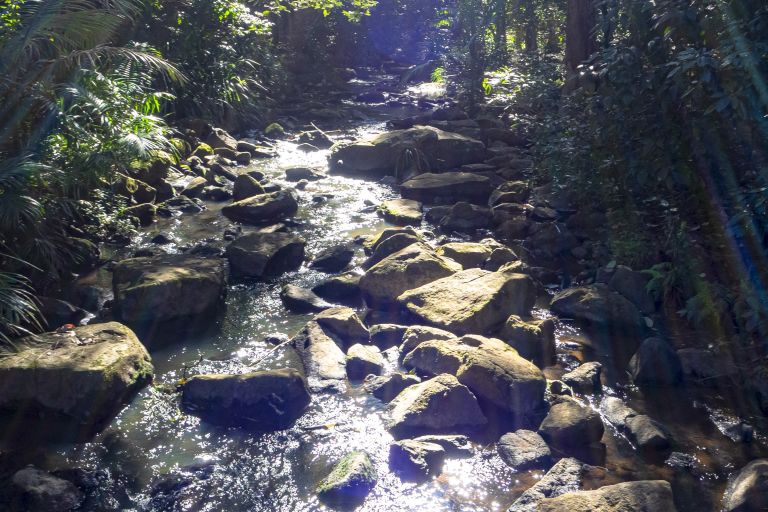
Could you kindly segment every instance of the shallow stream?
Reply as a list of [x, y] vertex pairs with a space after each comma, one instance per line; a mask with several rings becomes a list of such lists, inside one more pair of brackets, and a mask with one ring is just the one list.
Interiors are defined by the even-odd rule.
[[[253, 511], [304, 511], [325, 510], [315, 496], [314, 487], [336, 461], [353, 449], [364, 449], [371, 455], [378, 469], [379, 481], [359, 511], [505, 511], [518, 495], [540, 478], [541, 472], [516, 473], [501, 461], [493, 444], [477, 444], [473, 457], [447, 460], [441, 476], [425, 484], [404, 483], [388, 470], [387, 457], [391, 437], [382, 424], [383, 404], [354, 385], [344, 394], [314, 394], [311, 406], [294, 427], [286, 431], [259, 435], [209, 426], [179, 411], [173, 396], [158, 387], [147, 388], [91, 442], [74, 447], [62, 447], [49, 454], [45, 467], [81, 467], [95, 472], [99, 488], [92, 493], [84, 510]], [[651, 415], [670, 428], [676, 451], [668, 461], [644, 461], [622, 436], [606, 426], [606, 458], [587, 476], [586, 488], [629, 480], [660, 478], [672, 481], [680, 511], [716, 510], [728, 474], [762, 452], [761, 437], [750, 445], [733, 441], [721, 432], [734, 419], [680, 390], [642, 399], [623, 385], [621, 376], [626, 360], [602, 360], [609, 367], [606, 394], [630, 394], [629, 405]], [[179, 340], [152, 351], [157, 384], [173, 386], [183, 377], [198, 373], [237, 373], [302, 364], [288, 348], [278, 348], [263, 339], [270, 334], [294, 335], [311, 316], [286, 312], [278, 296], [281, 285], [289, 282], [309, 288], [327, 275], [303, 267], [270, 282], [230, 283], [225, 316], [219, 333]], [[307, 240], [307, 255], [354, 237], [373, 233], [387, 226], [370, 206], [399, 195], [391, 185], [332, 175], [300, 190], [299, 226], [294, 230]], [[153, 236], [162, 232], [174, 241], [164, 249], [173, 251], [206, 239], [223, 246], [222, 232], [230, 224], [218, 211], [223, 204], [210, 202], [202, 213], [161, 220], [143, 233], [130, 250], [146, 247]], [[283, 169], [295, 166], [326, 168], [327, 151], [301, 153], [294, 142], [279, 142], [277, 158], [254, 162], [247, 170], [259, 170], [283, 186]], [[553, 379], [586, 355], [592, 342], [582, 330], [567, 322], [558, 322], [557, 332], [560, 366], [546, 370]], [[383, 131], [386, 115], [403, 115], [397, 110], [350, 126], [343, 126], [335, 138], [352, 138]], [[396, 367], [396, 353], [388, 351], [391, 368]], [[323, 203], [313, 201], [314, 196], [328, 194]], [[536, 315], [550, 314], [542, 308]], [[360, 248], [356, 262], [363, 260]]]

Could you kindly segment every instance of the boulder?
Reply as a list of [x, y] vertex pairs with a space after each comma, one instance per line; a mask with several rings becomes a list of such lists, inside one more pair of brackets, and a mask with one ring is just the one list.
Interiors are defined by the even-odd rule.
[[349, 265], [354, 255], [354, 248], [349, 244], [340, 244], [325, 249], [319, 252], [313, 259], [309, 266], [314, 269], [324, 272], [332, 273], [341, 271]]
[[403, 233], [411, 235], [418, 239], [414, 241], [421, 241], [421, 236], [416, 230], [411, 227], [397, 227], [393, 228], [388, 228], [383, 230], [375, 235], [374, 235], [363, 240], [363, 247], [366, 255], [370, 256], [375, 252], [379, 245], [391, 237]]
[[187, 332], [213, 324], [217, 318], [216, 313], [223, 307], [226, 290], [226, 266], [221, 259], [209, 259], [179, 254], [126, 259], [116, 264], [113, 271], [114, 310], [116, 317], [132, 328], [147, 332], [166, 327], [173, 323], [180, 325]]
[[396, 438], [401, 438], [409, 432], [448, 433], [457, 433], [482, 427], [487, 424], [487, 420], [480, 408], [477, 400], [470, 390], [459, 382], [453, 375], [443, 374], [421, 383], [410, 386], [401, 392], [388, 406], [389, 415], [387, 426]]
[[389, 460], [390, 469], [404, 480], [411, 481], [422, 481], [440, 473], [445, 456], [445, 448], [435, 443], [407, 439], [395, 442], [390, 445]]
[[423, 323], [460, 334], [471, 333], [484, 334], [500, 327], [511, 314], [529, 315], [536, 298], [536, 288], [532, 279], [527, 275], [508, 272], [491, 272], [479, 269], [469, 269], [426, 283], [412, 282], [407, 292], [397, 297], [397, 302]]
[[631, 302], [644, 314], [648, 315], [653, 313], [656, 309], [655, 302], [646, 289], [647, 285], [650, 280], [650, 275], [640, 272], [634, 271], [630, 268], [619, 264], [615, 269], [608, 283], [611, 288], [626, 298]]
[[509, 315], [497, 336], [517, 350], [522, 357], [532, 361], [541, 366], [551, 365], [555, 358], [555, 351], [554, 324], [551, 319], [524, 321], [519, 315]]
[[407, 290], [423, 285], [452, 274], [460, 269], [459, 265], [438, 255], [428, 246], [422, 243], [414, 243], [405, 248], [386, 257], [371, 267], [360, 279], [360, 288], [366, 303], [370, 306], [378, 306], [395, 304], [397, 298]]
[[198, 213], [204, 210], [205, 207], [200, 200], [181, 195], [167, 200], [158, 206], [157, 213], [166, 212], [164, 216], [171, 216], [175, 213], [179, 212], [184, 213]]
[[618, 329], [632, 329], [638, 331], [644, 330], [645, 324], [640, 313], [632, 303], [619, 294], [611, 290], [605, 285], [598, 284], [596, 285], [571, 288], [564, 290], [553, 297], [550, 307], [559, 316], [571, 318], [593, 324], [611, 327]]
[[731, 477], [723, 498], [723, 511], [728, 512], [756, 512], [768, 509], [768, 459], [759, 459], [751, 462]]
[[497, 444], [497, 450], [501, 459], [508, 465], [519, 472], [534, 469], [546, 468], [552, 465], [552, 458], [550, 450], [543, 438], [536, 432], [521, 429], [516, 431], [505, 434], [501, 437]]
[[202, 192], [204, 188], [208, 185], [208, 181], [202, 177], [195, 177], [181, 190], [180, 194], [185, 197], [191, 198], [195, 198], [199, 196]]
[[445, 340], [455, 338], [453, 333], [433, 327], [416, 325], [408, 327], [403, 335], [399, 349], [399, 359], [401, 363], [405, 356], [409, 353], [421, 343], [425, 341], [434, 340]]
[[408, 374], [396, 373], [384, 376], [369, 375], [363, 386], [364, 390], [384, 402], [387, 403], [391, 401], [405, 389], [410, 386], [422, 382], [417, 376]]
[[579, 245], [578, 239], [563, 225], [553, 222], [540, 224], [535, 223], [526, 225], [527, 234], [526, 245], [534, 255], [547, 258], [554, 258], [567, 253]]
[[67, 512], [78, 508], [85, 499], [85, 494], [71, 482], [55, 476], [45, 471], [30, 466], [14, 473], [11, 479], [12, 489], [14, 497], [12, 507], [7, 510], [45, 512]]
[[276, 233], [254, 233], [242, 236], [238, 238], [227, 246], [225, 253], [229, 261], [231, 271], [234, 275], [257, 278], [275, 276], [299, 268], [304, 258], [304, 250], [306, 243], [302, 238], [290, 233], [274, 232]]
[[525, 181], [508, 181], [496, 188], [490, 195], [488, 203], [491, 207], [504, 203], [525, 203], [529, 198], [531, 190]]
[[677, 353], [669, 342], [661, 338], [651, 337], [643, 341], [629, 363], [629, 371], [635, 384], [648, 387], [655, 386], [674, 386], [682, 381], [683, 374], [682, 365]]
[[598, 362], [588, 362], [581, 365], [574, 370], [562, 376], [561, 380], [577, 393], [588, 394], [592, 394], [599, 393], [602, 387], [601, 382], [602, 365]]
[[229, 133], [222, 129], [214, 127], [205, 140], [205, 143], [209, 145], [212, 149], [227, 148], [233, 150], [237, 149], [238, 142]]
[[371, 345], [355, 344], [350, 347], [347, 353], [346, 360], [346, 367], [347, 375], [350, 380], [362, 380], [368, 375], [380, 375], [384, 367], [384, 359], [378, 347]]
[[477, 230], [490, 228], [492, 220], [492, 215], [489, 209], [466, 202], [460, 201], [453, 205], [447, 215], [442, 218], [439, 223], [439, 228], [444, 232], [449, 232], [471, 233]]
[[[83, 432], [92, 433], [101, 427], [131, 398], [152, 379], [153, 369], [149, 355], [134, 333], [127, 326], [114, 322], [83, 326], [60, 333], [55, 332], [19, 339], [15, 343], [19, 351], [5, 353], [0, 360], [0, 410], [13, 413], [15, 420], [9, 429], [22, 429], [43, 421], [52, 424], [62, 421], [65, 427], [53, 433], [54, 437], [78, 436]], [[6, 430], [5, 435], [17, 434]]]
[[233, 187], [233, 200], [237, 202], [245, 199], [264, 194], [265, 192], [263, 187], [259, 181], [253, 177], [247, 174], [241, 174], [235, 179]]
[[459, 382], [468, 387], [475, 395], [488, 401], [503, 409], [522, 416], [526, 415], [541, 406], [546, 386], [544, 376], [538, 368], [518, 355], [516, 351], [500, 340], [474, 335], [469, 335], [459, 338], [425, 341], [416, 346], [403, 360], [403, 365], [432, 375], [443, 374], [451, 374], [456, 376]]
[[354, 309], [346, 307], [334, 307], [325, 310], [314, 317], [314, 320], [323, 327], [326, 332], [330, 332], [343, 348], [347, 348], [356, 343], [368, 343], [370, 334], [368, 328], [364, 326]]
[[358, 305], [361, 301], [361, 293], [359, 285], [360, 275], [349, 272], [323, 280], [312, 288], [313, 292], [327, 300], [341, 302], [345, 304], [353, 304]]
[[318, 312], [335, 307], [334, 305], [327, 302], [308, 289], [302, 288], [298, 286], [290, 284], [286, 284], [281, 289], [280, 294], [280, 298], [284, 306], [290, 311], [299, 313]]
[[559, 496], [579, 489], [582, 475], [587, 467], [575, 458], [564, 458], [559, 461], [537, 482], [520, 496], [506, 512], [539, 512], [539, 503], [545, 499]]
[[305, 411], [311, 400], [306, 380], [299, 372], [293, 369], [277, 369], [237, 375], [216, 374], [196, 375], [187, 380], [181, 387], [181, 405], [184, 410], [202, 418], [206, 422], [226, 426], [244, 427], [258, 431], [275, 431], [290, 428]]
[[363, 451], [354, 451], [342, 458], [334, 467], [328, 476], [323, 479], [317, 486], [317, 493], [320, 500], [329, 505], [337, 507], [353, 507], [362, 503], [377, 483], [377, 472], [369, 455]]
[[402, 197], [427, 203], [439, 203], [443, 204], [461, 201], [477, 204], [485, 204], [491, 192], [491, 181], [486, 177], [475, 174], [459, 172], [446, 172], [441, 174], [429, 173], [421, 174], [401, 184], [401, 193]]
[[457, 134], [426, 126], [420, 126], [404, 130], [394, 130], [350, 144], [336, 144], [332, 147], [329, 162], [330, 169], [335, 172], [373, 177], [396, 174], [404, 166], [403, 161], [409, 158], [423, 158], [428, 167], [439, 171], [457, 168], [464, 164], [481, 161], [485, 154], [485, 148], [482, 142]]
[[570, 492], [556, 497], [541, 500], [538, 505], [539, 512], [561, 512], [565, 510], [572, 512], [676, 512], [671, 485], [662, 479], [656, 481], [645, 481], [625, 482], [600, 488], [595, 490]]
[[660, 424], [646, 415], [638, 414], [627, 418], [625, 423], [627, 432], [630, 439], [640, 451], [645, 453], [664, 452], [668, 451], [671, 445], [666, 429]]
[[[372, 247], [370, 256], [361, 265], [363, 269], [368, 269], [385, 258], [415, 243], [422, 243], [420, 236], [404, 231], [402, 232], [397, 232], [379, 241]], [[425, 248], [429, 246], [421, 245]]]
[[420, 226], [422, 217], [422, 204], [418, 201], [407, 199], [393, 199], [384, 202], [379, 206], [379, 210], [387, 222], [398, 225], [405, 225]]
[[655, 453], [663, 453], [668, 451], [671, 445], [670, 437], [664, 426], [647, 416], [640, 414], [626, 405], [619, 397], [606, 397], [601, 404], [601, 410], [604, 416], [615, 428], [621, 432], [645, 455], [651, 455]]
[[149, 226], [154, 222], [157, 209], [155, 205], [149, 203], [139, 204], [125, 209], [125, 216], [136, 218], [141, 226]]
[[400, 324], [384, 323], [375, 324], [370, 326], [370, 342], [383, 350], [399, 345], [408, 327]]
[[229, 220], [251, 224], [269, 224], [294, 215], [298, 210], [298, 203], [294, 192], [290, 190], [278, 190], [278, 191], [257, 195], [235, 202], [222, 208], [222, 212]]
[[477, 268], [482, 268], [484, 264], [493, 252], [493, 247], [487, 244], [472, 242], [452, 242], [439, 246], [436, 250], [437, 254], [451, 259], [461, 264], [464, 269]]
[[569, 454], [578, 453], [584, 448], [601, 440], [604, 432], [604, 427], [599, 414], [591, 408], [567, 397], [563, 397], [560, 401], [554, 404], [538, 429], [539, 434], [545, 439], [550, 446], [563, 453]]
[[325, 176], [322, 172], [306, 167], [295, 167], [291, 168], [285, 169], [285, 177], [287, 181], [293, 182], [297, 182], [301, 180], [315, 181], [324, 178]]
[[333, 339], [316, 321], [310, 321], [305, 326], [290, 342], [291, 346], [296, 350], [302, 362], [308, 382], [311, 391], [344, 391], [346, 376], [346, 356]]

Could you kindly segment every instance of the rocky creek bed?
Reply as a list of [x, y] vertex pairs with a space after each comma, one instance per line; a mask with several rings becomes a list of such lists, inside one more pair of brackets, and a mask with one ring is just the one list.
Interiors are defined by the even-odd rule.
[[218, 130], [220, 160], [189, 160], [203, 170], [162, 178], [181, 192], [164, 204], [133, 207], [146, 226], [128, 246], [101, 248], [111, 261], [79, 281], [99, 305], [89, 325], [48, 335], [0, 363], [5, 439], [15, 439], [2, 450], [3, 502], [11, 510], [189, 510], [272, 511], [340, 509], [445, 511], [550, 510], [652, 511], [765, 510], [768, 478], [764, 432], [741, 420], [728, 378], [735, 370], [719, 356], [670, 341], [658, 324], [657, 305], [645, 294], [643, 275], [601, 260], [600, 219], [581, 215], [550, 187], [531, 187], [536, 165], [528, 157], [524, 138], [491, 117], [467, 120], [448, 103], [400, 91], [389, 76], [351, 82], [359, 95], [334, 106], [319, 105], [295, 124], [315, 121], [326, 130], [274, 141], [271, 147], [240, 143]]

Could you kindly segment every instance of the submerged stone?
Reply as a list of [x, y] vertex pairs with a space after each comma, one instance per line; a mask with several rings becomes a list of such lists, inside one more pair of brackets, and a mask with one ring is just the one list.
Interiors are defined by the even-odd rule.
[[353, 506], [361, 504], [377, 483], [377, 472], [369, 455], [363, 451], [356, 451], [350, 453], [341, 459], [334, 467], [328, 476], [318, 484], [317, 491], [320, 500], [330, 505], [337, 506]]

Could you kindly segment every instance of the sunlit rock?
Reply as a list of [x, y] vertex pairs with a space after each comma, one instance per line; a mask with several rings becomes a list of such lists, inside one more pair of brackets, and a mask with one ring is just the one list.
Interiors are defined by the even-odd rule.
[[672, 489], [668, 481], [657, 480], [655, 481], [643, 481], [625, 482], [600, 488], [595, 490], [570, 492], [554, 498], [543, 499], [538, 504], [539, 512], [561, 512], [565, 510], [572, 512], [661, 512], [675, 512], [676, 508], [674, 503]]
[[350, 380], [362, 380], [368, 375], [378, 375], [382, 373], [384, 365], [384, 359], [379, 348], [374, 345], [364, 345], [359, 343], [350, 347], [347, 353], [346, 360], [346, 366], [347, 374]]
[[390, 469], [404, 480], [411, 481], [422, 481], [440, 474], [445, 456], [445, 448], [435, 443], [407, 439], [390, 444], [389, 459]]
[[334, 467], [328, 476], [318, 484], [317, 491], [320, 500], [330, 505], [340, 507], [352, 507], [361, 504], [377, 483], [377, 472], [369, 455], [363, 451], [355, 451], [342, 458]]
[[478, 204], [486, 204], [491, 193], [492, 189], [491, 181], [486, 177], [475, 174], [459, 172], [446, 172], [442, 173], [426, 173], [415, 176], [401, 185], [401, 195], [405, 198], [428, 203], [437, 203], [442, 204], [463, 201]]
[[460, 383], [468, 387], [475, 395], [488, 401], [505, 410], [521, 415], [525, 415], [541, 407], [546, 384], [543, 374], [536, 366], [519, 356], [516, 351], [500, 340], [474, 335], [468, 335], [459, 338], [425, 341], [416, 346], [403, 360], [404, 366], [434, 375], [445, 374], [455, 375]]
[[339, 345], [323, 327], [314, 321], [310, 321], [305, 326], [290, 342], [291, 346], [296, 350], [302, 362], [311, 391], [343, 391], [346, 387], [346, 357]]
[[555, 353], [554, 323], [551, 319], [539, 320], [523, 320], [519, 315], [509, 315], [503, 326], [499, 331], [497, 336], [516, 349], [521, 356], [541, 366], [548, 366], [554, 361]]
[[277, 191], [256, 195], [233, 203], [222, 208], [222, 214], [231, 220], [251, 224], [268, 224], [295, 215], [298, 209], [298, 203], [294, 192], [290, 190], [279, 190]]
[[568, 397], [563, 397], [553, 405], [538, 429], [539, 434], [545, 439], [550, 446], [562, 453], [573, 455], [581, 452], [586, 447], [601, 440], [604, 432], [604, 427], [599, 414], [588, 406], [582, 404], [576, 400]]
[[311, 400], [306, 381], [300, 373], [293, 369], [279, 369], [237, 375], [217, 374], [198, 375], [191, 378], [182, 385], [181, 404], [184, 410], [200, 417], [207, 422], [220, 425], [245, 427], [259, 431], [270, 431], [288, 429], [303, 413]]
[[0, 361], [0, 409], [14, 413], [18, 421], [8, 426], [7, 435], [18, 434], [14, 430], [37, 424], [42, 420], [49, 426], [62, 425], [52, 436], [73, 437], [96, 431], [106, 423], [121, 406], [152, 379], [153, 366], [145, 348], [129, 328], [117, 322], [80, 326], [69, 331], [48, 333], [17, 340], [18, 351], [4, 354]]
[[242, 236], [238, 238], [227, 246], [226, 253], [233, 275], [258, 278], [262, 277], [279, 275], [285, 272], [296, 269], [300, 266], [304, 258], [304, 250], [306, 243], [302, 238], [290, 233], [274, 232], [276, 233], [254, 233]]
[[727, 512], [754, 512], [768, 509], [768, 459], [759, 459], [749, 463], [735, 474], [730, 480], [723, 499], [723, 509]]
[[552, 456], [549, 448], [543, 438], [536, 432], [521, 429], [514, 432], [504, 434], [497, 443], [497, 450], [501, 459], [508, 465], [518, 471], [524, 471], [536, 468], [548, 468], [552, 463]]

